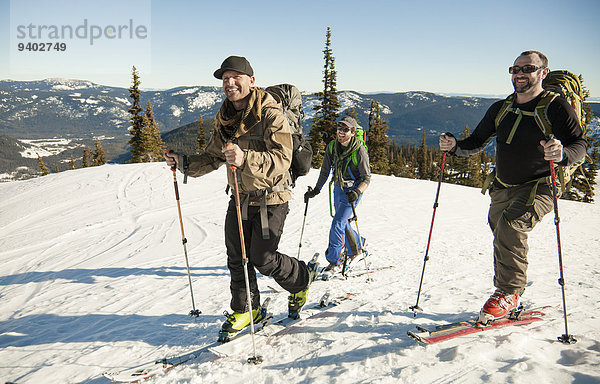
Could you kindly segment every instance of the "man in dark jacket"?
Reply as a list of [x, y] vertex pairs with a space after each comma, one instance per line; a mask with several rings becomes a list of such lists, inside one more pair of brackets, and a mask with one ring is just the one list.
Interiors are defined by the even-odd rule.
[[[273, 277], [278, 284], [290, 293], [289, 300], [290, 315], [296, 315], [306, 301], [309, 286], [316, 272], [316, 266], [308, 266], [302, 261], [277, 251], [291, 197], [288, 178], [292, 155], [292, 139], [289, 125], [278, 104], [272, 96], [261, 88], [254, 86], [255, 79], [252, 67], [244, 57], [229, 56], [213, 75], [221, 80], [226, 98], [215, 118], [215, 128], [204, 153], [185, 157], [169, 152], [165, 156], [168, 166], [176, 166], [193, 177], [198, 177], [215, 170], [225, 163], [236, 168], [238, 180], [234, 179], [232, 170], [228, 167], [228, 181], [231, 191], [235, 191], [235, 182], [239, 187], [243, 221], [243, 232], [248, 259], [249, 281], [252, 299], [253, 320], [261, 321], [260, 297], [256, 279], [255, 267], [262, 275]], [[242, 257], [241, 241], [238, 226], [235, 197], [231, 195], [225, 221], [225, 239], [228, 258], [227, 263], [231, 276], [231, 307], [234, 311], [223, 325], [221, 334], [223, 339], [239, 331], [250, 324]]]
[[541, 82], [549, 74], [548, 60], [541, 52], [527, 51], [520, 54], [509, 71], [512, 75], [514, 94], [513, 109], [496, 125], [496, 118], [505, 101], [494, 102], [469, 138], [457, 141], [449, 132], [439, 138], [440, 149], [458, 157], [467, 157], [484, 149], [491, 140], [496, 136], [496, 173], [490, 189], [491, 203], [488, 216], [488, 222], [494, 236], [494, 284], [497, 289], [482, 307], [479, 320], [484, 323], [507, 315], [516, 308], [527, 283], [528, 249], [527, 240], [528, 234], [543, 217], [553, 209], [553, 199], [551, 187], [546, 181], [550, 175], [549, 160], [558, 165], [569, 165], [584, 159], [587, 146], [577, 115], [565, 99], [557, 97], [548, 105], [547, 114], [552, 126], [554, 138], [546, 138], [542, 127], [538, 126], [532, 113], [545, 92]]

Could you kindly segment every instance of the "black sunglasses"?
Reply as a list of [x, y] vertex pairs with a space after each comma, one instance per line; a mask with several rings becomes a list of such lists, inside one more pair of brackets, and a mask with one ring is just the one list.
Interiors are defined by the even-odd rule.
[[346, 133], [350, 131], [350, 128], [346, 127], [348, 126], [338, 125], [337, 130], [340, 131], [344, 132]]
[[513, 66], [509, 67], [509, 73], [512, 74], [517, 74], [522, 71], [523, 73], [527, 74], [532, 73], [540, 69], [546, 68], [544, 66], [526, 65], [523, 66]]

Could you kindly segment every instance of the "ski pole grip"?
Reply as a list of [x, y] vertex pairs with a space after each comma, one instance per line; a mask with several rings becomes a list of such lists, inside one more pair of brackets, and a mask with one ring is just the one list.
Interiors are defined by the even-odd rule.
[[[174, 152], [173, 150], [168, 150], [170, 151], [165, 152], [165, 156], [167, 156], [172, 157], [168, 155], [175, 153]], [[174, 173], [175, 172], [177, 167], [177, 163], [176, 161], [176, 165], [172, 166], [171, 165], [171, 169]]]
[[[230, 164], [229, 167], [233, 172], [236, 168], [236, 166], [232, 164]], [[232, 142], [228, 142], [224, 145], [226, 145], [226, 147], [228, 147], [232, 145]]]

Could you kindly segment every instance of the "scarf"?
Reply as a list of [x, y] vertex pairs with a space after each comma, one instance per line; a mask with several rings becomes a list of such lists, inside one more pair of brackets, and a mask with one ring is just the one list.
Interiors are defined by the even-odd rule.
[[333, 148], [334, 162], [333, 166], [334, 172], [334, 181], [335, 185], [342, 186], [344, 185], [343, 174], [353, 152], [359, 149], [361, 144], [360, 139], [359, 141], [355, 135], [350, 140], [348, 146], [344, 147], [336, 140]]
[[215, 118], [227, 142], [244, 134], [261, 120], [261, 116], [263, 101], [266, 96], [266, 92], [262, 89], [254, 86], [250, 91], [248, 104], [244, 110], [236, 110], [232, 102], [227, 99], [222, 104], [220, 109]]

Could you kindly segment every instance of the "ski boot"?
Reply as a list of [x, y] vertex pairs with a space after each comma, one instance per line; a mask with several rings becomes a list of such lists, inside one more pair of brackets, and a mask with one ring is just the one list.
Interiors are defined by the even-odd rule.
[[308, 294], [309, 288], [317, 273], [319, 263], [318, 263], [314, 257], [307, 265], [309, 276], [308, 283], [305, 289], [301, 291], [294, 294], [289, 295], [288, 300], [288, 317], [295, 319], [299, 319], [299, 313], [301, 309], [306, 303]]
[[[219, 333], [218, 341], [224, 343], [230, 341], [231, 338], [250, 325], [250, 318], [248, 312], [235, 312], [230, 314], [225, 310], [224, 315], [228, 318], [223, 324]], [[255, 326], [260, 323], [268, 320], [267, 307], [270, 300], [269, 297], [260, 308], [252, 310], [253, 318], [253, 322]]]
[[490, 324], [495, 320], [509, 316], [511, 316], [513, 312], [517, 310], [519, 305], [519, 294], [508, 294], [498, 289], [497, 289], [486, 302], [480, 312], [477, 322], [478, 323], [485, 326]]

